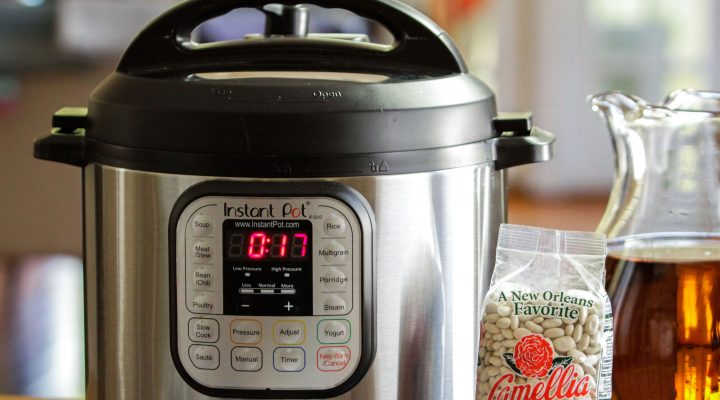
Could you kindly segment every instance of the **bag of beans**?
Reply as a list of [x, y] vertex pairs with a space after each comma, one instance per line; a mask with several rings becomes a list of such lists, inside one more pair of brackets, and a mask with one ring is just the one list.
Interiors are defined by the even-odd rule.
[[611, 306], [604, 287], [606, 247], [606, 237], [596, 233], [562, 231], [504, 224], [500, 228], [494, 273], [481, 312], [481, 340], [479, 354], [478, 399], [495, 400], [547, 400], [562, 399], [611, 400], [612, 347], [613, 343]]

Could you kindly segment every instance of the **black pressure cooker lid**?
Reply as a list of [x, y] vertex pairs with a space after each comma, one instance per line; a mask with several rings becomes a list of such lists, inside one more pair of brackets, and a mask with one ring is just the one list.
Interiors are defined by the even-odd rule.
[[[276, 0], [269, 6], [265, 0], [189, 0], [178, 5], [152, 22], [131, 44], [116, 70], [92, 93], [88, 109], [64, 109], [54, 116], [55, 137], [36, 143], [36, 157], [80, 165], [97, 163], [139, 170], [202, 175], [246, 176], [338, 176], [428, 171], [496, 161], [501, 158], [484, 142], [501, 134], [493, 123], [496, 112], [493, 93], [469, 73], [458, 51], [447, 34], [424, 15], [395, 0], [312, 0], [313, 4], [330, 8], [343, 8], [385, 25], [395, 37], [394, 45], [381, 45], [334, 36], [307, 35], [307, 8], [296, 6], [297, 0]], [[240, 7], [260, 8], [268, 17], [266, 34], [244, 40], [200, 45], [191, 41], [191, 31], [203, 22]], [[506, 166], [534, 162], [521, 152], [503, 159]], [[529, 119], [522, 117], [500, 125], [519, 123], [522, 135], [530, 133]]]

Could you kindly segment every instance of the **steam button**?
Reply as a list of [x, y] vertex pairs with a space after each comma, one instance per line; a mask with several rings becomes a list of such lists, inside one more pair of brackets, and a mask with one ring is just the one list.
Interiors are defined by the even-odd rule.
[[196, 236], [207, 236], [212, 232], [213, 228], [213, 224], [211, 218], [204, 214], [198, 212], [193, 218], [190, 223], [192, 231]]
[[347, 225], [345, 219], [337, 214], [333, 213], [328, 216], [323, 222], [323, 229], [327, 235], [335, 237], [344, 235], [347, 229]]
[[220, 362], [219, 349], [213, 346], [193, 345], [189, 347], [189, 354], [191, 361], [196, 368], [207, 370], [214, 370], [218, 368]]
[[196, 263], [208, 264], [212, 262], [213, 256], [213, 251], [211, 245], [207, 242], [202, 240], [194, 243], [191, 249], [193, 261]]
[[336, 315], [343, 315], [349, 312], [346, 302], [340, 297], [335, 295], [330, 295], [332, 296], [328, 296], [323, 305], [323, 311], [325, 314]]

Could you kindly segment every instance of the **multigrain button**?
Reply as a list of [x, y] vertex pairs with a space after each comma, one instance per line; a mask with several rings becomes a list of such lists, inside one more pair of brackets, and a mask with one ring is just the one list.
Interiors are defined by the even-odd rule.
[[350, 324], [348, 320], [340, 319], [332, 319], [330, 320], [323, 320], [318, 323], [318, 341], [323, 344], [343, 344], [349, 342], [351, 335]]
[[189, 347], [189, 354], [191, 361], [195, 367], [199, 369], [211, 370], [218, 369], [220, 360], [219, 351], [215, 346], [193, 345]]
[[323, 287], [329, 290], [339, 290], [344, 289], [347, 285], [348, 279], [346, 275], [341, 271], [335, 268], [331, 268], [320, 277], [319, 280]]
[[339, 315], [348, 313], [346, 301], [338, 296], [334, 295], [329, 295], [326, 299], [323, 305], [323, 311], [327, 314]]
[[279, 348], [276, 348], [273, 353], [273, 365], [276, 370], [282, 372], [297, 372], [302, 371], [305, 367], [305, 352], [302, 348], [296, 347], [283, 347]]
[[195, 289], [204, 290], [208, 290], [212, 288], [214, 283], [214, 272], [205, 267], [200, 267], [193, 272], [191, 282], [191, 286]]
[[287, 345], [299, 345], [305, 343], [305, 331], [306, 329], [304, 321], [277, 321], [273, 327], [273, 339], [276, 344]]
[[240, 319], [232, 321], [230, 330], [231, 340], [237, 344], [256, 344], [260, 342], [262, 338], [262, 328], [260, 322], [253, 320]]
[[189, 322], [189, 336], [192, 341], [197, 342], [210, 343], [217, 342], [219, 338], [219, 325], [218, 321], [212, 319], [198, 318], [192, 318]]
[[349, 255], [350, 253], [342, 244], [338, 242], [333, 240], [328, 243], [324, 248], [318, 250], [318, 254], [323, 257], [326, 262], [332, 264], [342, 264]]
[[324, 232], [329, 236], [335, 237], [344, 235], [347, 229], [347, 225], [344, 218], [343, 218], [337, 214], [332, 213], [324, 220], [323, 225]]
[[195, 313], [214, 313], [216, 308], [215, 302], [210, 299], [206, 294], [198, 294], [192, 301], [190, 305], [190, 310]]
[[317, 353], [317, 366], [320, 371], [327, 372], [343, 370], [348, 364], [351, 358], [351, 352], [349, 348], [345, 346], [333, 347], [321, 347]]
[[206, 214], [198, 213], [192, 218], [191, 223], [191, 228], [194, 235], [199, 236], [205, 236], [209, 235], [212, 231], [213, 227], [212, 220]]
[[194, 263], [199, 263], [208, 264], [212, 262], [213, 256], [213, 251], [211, 245], [207, 242], [202, 240], [194, 243], [191, 250], [192, 252], [192, 259]]
[[253, 372], [262, 369], [262, 352], [259, 348], [249, 347], [237, 347], [232, 349], [231, 360], [232, 368], [238, 371], [249, 371]]

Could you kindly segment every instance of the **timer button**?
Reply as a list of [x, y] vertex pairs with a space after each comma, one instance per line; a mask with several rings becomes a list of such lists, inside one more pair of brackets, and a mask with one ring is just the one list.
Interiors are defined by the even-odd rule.
[[218, 348], [213, 346], [193, 345], [189, 349], [189, 354], [191, 361], [196, 368], [207, 370], [214, 370], [219, 367], [220, 357]]
[[340, 315], [347, 314], [349, 310], [348, 309], [347, 304], [340, 296], [332, 295], [327, 297], [323, 305], [323, 312], [327, 314]]
[[212, 232], [213, 228], [213, 224], [211, 218], [204, 214], [198, 212], [193, 218], [191, 222], [191, 228], [193, 233], [197, 236], [207, 236]]
[[202, 240], [195, 243], [192, 247], [192, 257], [194, 262], [197, 263], [207, 264], [211, 263], [213, 257], [213, 253], [212, 248], [210, 244]]
[[331, 241], [325, 248], [318, 250], [319, 255], [323, 257], [328, 263], [333, 264], [342, 264], [349, 255], [351, 253], [344, 246], [336, 241]]
[[343, 289], [346, 287], [348, 280], [347, 276], [342, 272], [335, 268], [332, 268], [319, 278], [320, 283], [327, 289], [334, 290]]
[[205, 290], [212, 289], [214, 282], [214, 273], [206, 268], [202, 267], [195, 270], [192, 275], [191, 286], [196, 289]]
[[305, 367], [305, 353], [304, 349], [297, 347], [285, 347], [281, 348], [276, 348], [273, 353], [273, 365], [276, 370], [282, 372], [297, 372], [302, 371]]
[[335, 237], [344, 235], [347, 229], [347, 224], [344, 218], [332, 212], [323, 222], [323, 230], [327, 235]]

